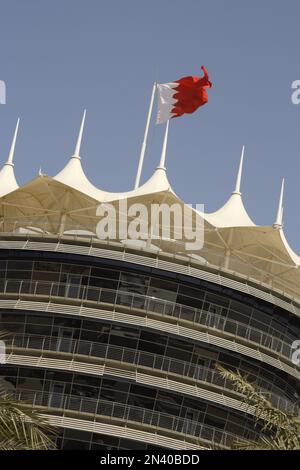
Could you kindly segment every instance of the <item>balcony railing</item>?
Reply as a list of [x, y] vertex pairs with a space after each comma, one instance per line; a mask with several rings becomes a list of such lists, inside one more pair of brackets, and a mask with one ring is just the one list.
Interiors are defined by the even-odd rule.
[[[175, 374], [179, 376], [187, 377], [200, 382], [208, 383], [221, 388], [222, 390], [233, 391], [232, 383], [230, 381], [223, 379], [217, 371], [208, 367], [170, 357], [130, 348], [104, 343], [60, 337], [43, 336], [35, 335], [19, 335], [17, 334], [7, 338], [7, 345], [13, 352], [17, 348], [32, 349], [40, 351], [52, 351], [61, 352], [74, 355], [75, 354], [106, 360], [114, 360], [120, 362], [164, 372], [168, 374]], [[259, 384], [262, 392], [266, 393], [273, 405], [285, 411], [295, 410], [291, 401], [281, 395], [283, 392], [271, 383], [262, 379]]]
[[251, 326], [231, 319], [225, 316], [208, 311], [166, 300], [130, 292], [73, 284], [42, 281], [12, 280], [0, 280], [0, 294], [13, 294], [19, 297], [28, 295], [33, 296], [40, 296], [50, 298], [78, 299], [82, 302], [86, 301], [93, 302], [97, 304], [109, 304], [113, 307], [118, 305], [127, 307], [133, 310], [142, 310], [148, 313], [157, 313], [161, 315], [187, 321], [192, 323], [201, 325], [213, 330], [221, 331], [230, 334], [234, 337], [243, 339], [272, 351], [285, 357], [290, 360], [292, 352], [291, 346], [293, 341], [298, 338], [288, 338], [289, 342], [273, 335], [277, 333], [281, 338], [283, 333], [272, 328], [272, 333], [265, 332]]
[[[241, 436], [193, 420], [143, 408], [105, 400], [57, 393], [49, 393], [40, 391], [22, 390], [14, 393], [15, 398], [31, 404], [35, 407], [44, 407], [48, 409], [53, 409], [60, 410], [64, 413], [68, 411], [78, 412], [86, 414], [92, 414], [94, 419], [102, 417], [119, 420], [126, 424], [137, 423], [147, 426], [148, 431], [150, 431], [149, 426], [153, 427], [157, 430], [159, 428], [189, 436], [195, 437], [200, 441], [204, 441], [224, 447], [229, 448], [233, 442]], [[260, 435], [256, 432], [245, 429], [245, 438], [254, 439]]]

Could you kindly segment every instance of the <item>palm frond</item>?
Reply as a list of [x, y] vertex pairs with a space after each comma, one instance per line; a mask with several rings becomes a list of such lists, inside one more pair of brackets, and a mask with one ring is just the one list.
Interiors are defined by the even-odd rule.
[[245, 407], [250, 407], [254, 410], [254, 414], [256, 419], [256, 424], [260, 423], [262, 436], [258, 442], [253, 442], [245, 440], [239, 440], [234, 443], [234, 448], [245, 449], [254, 449], [293, 450], [300, 449], [300, 422], [292, 413], [283, 411], [273, 406], [271, 402], [267, 399], [261, 391], [252, 384], [248, 382], [246, 377], [242, 376], [239, 371], [235, 372], [231, 370], [228, 370], [219, 364], [216, 364], [216, 368], [224, 379], [232, 382], [234, 390], [244, 396]]
[[54, 448], [53, 438], [55, 431], [45, 420], [41, 418], [36, 410], [32, 409], [30, 405], [15, 400], [7, 394], [0, 396], [0, 450], [14, 449], [33, 450]]

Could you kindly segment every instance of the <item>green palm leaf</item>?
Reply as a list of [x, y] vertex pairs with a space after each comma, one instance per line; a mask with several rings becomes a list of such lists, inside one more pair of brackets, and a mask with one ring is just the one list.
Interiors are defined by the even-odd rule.
[[252, 384], [248, 382], [246, 377], [242, 376], [239, 371], [235, 372], [226, 369], [217, 363], [216, 368], [222, 377], [232, 382], [234, 390], [244, 396], [244, 403], [253, 409], [256, 420], [256, 424], [260, 423], [261, 427], [261, 438], [257, 441], [249, 441], [240, 439], [233, 443], [233, 448], [241, 450], [300, 450], [300, 422], [298, 418], [291, 413], [283, 411], [273, 406], [269, 400], [264, 395], [261, 391]]

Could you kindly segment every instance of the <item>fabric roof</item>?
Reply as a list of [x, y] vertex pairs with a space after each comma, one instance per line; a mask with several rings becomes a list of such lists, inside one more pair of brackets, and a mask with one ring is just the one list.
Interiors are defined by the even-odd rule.
[[[119, 210], [121, 200], [126, 199], [132, 203], [141, 202], [148, 208], [153, 204], [179, 204], [182, 208], [185, 202], [176, 195], [169, 182], [165, 167], [166, 138], [164, 143], [160, 166], [156, 168], [152, 176], [141, 187], [125, 192], [109, 192], [98, 188], [89, 181], [84, 172], [79, 155], [85, 116], [84, 114], [74, 154], [63, 169], [54, 177], [39, 174], [36, 178], [19, 188], [14, 175], [13, 159], [19, 122], [15, 131], [9, 158], [0, 171], [0, 231], [7, 233], [41, 233], [55, 235], [61, 237], [65, 235], [90, 236], [96, 238], [96, 225], [100, 218], [95, 215], [99, 205], [110, 203]], [[282, 185], [277, 218], [274, 226], [256, 226], [245, 210], [240, 190], [244, 152], [243, 148], [234, 191], [224, 206], [213, 213], [201, 213], [192, 208], [189, 215], [190, 219], [197, 217], [202, 220], [204, 229], [204, 246], [193, 251], [186, 250], [185, 239], [180, 240], [175, 237], [182, 227], [176, 226], [174, 216], [171, 220], [173, 236], [168, 237], [155, 237], [150, 232], [148, 242], [141, 242], [118, 240], [129, 246], [144, 246], [144, 249], [155, 250], [186, 256], [219, 268], [245, 276], [276, 289], [300, 300], [300, 258], [290, 247], [285, 237], [282, 226], [282, 213], [283, 185]]]

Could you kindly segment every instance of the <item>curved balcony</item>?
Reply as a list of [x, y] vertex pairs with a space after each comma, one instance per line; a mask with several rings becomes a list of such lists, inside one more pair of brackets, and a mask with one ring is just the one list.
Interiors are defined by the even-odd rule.
[[[28, 350], [49, 351], [54, 351], [59, 353], [75, 355], [81, 355], [87, 358], [97, 358], [106, 362], [110, 360], [145, 368], [165, 373], [168, 375], [172, 374], [215, 386], [222, 390], [226, 390], [232, 393], [233, 390], [231, 382], [223, 379], [217, 371], [211, 368], [174, 358], [139, 350], [122, 347], [104, 343], [57, 337], [48, 337], [36, 335], [15, 335], [7, 340], [7, 347], [14, 352], [19, 348]], [[263, 391], [267, 391], [270, 395], [270, 399], [273, 405], [285, 411], [295, 410], [291, 401], [282, 396], [282, 391], [267, 380], [261, 378], [259, 385]]]
[[12, 280], [0, 280], [0, 295], [13, 295], [19, 298], [28, 296], [33, 297], [45, 297], [49, 299], [58, 298], [62, 298], [68, 301], [92, 302], [98, 305], [107, 305], [112, 309], [118, 306], [126, 307], [130, 310], [146, 312], [148, 314], [158, 314], [167, 317], [171, 317], [198, 325], [216, 331], [229, 334], [233, 337], [254, 344], [286, 358], [290, 361], [292, 352], [291, 345], [296, 338], [288, 337], [289, 343], [281, 338], [283, 333], [272, 328], [272, 334], [260, 330], [248, 325], [218, 314], [177, 303], [131, 292], [64, 283], [42, 281]]
[[[133, 248], [128, 247], [117, 241], [101, 241], [91, 234], [87, 236], [79, 233], [72, 233], [66, 234], [62, 237], [57, 237], [47, 230], [47, 223], [40, 233], [35, 233], [27, 226], [34, 227], [35, 221], [26, 221], [27, 233], [18, 232], [19, 227], [24, 226], [14, 219], [9, 230], [7, 229], [0, 234], [0, 248], [27, 251], [31, 250], [43, 252], [54, 252], [96, 257], [105, 259], [110, 258], [167, 271], [174, 272], [200, 279], [233, 289], [239, 292], [245, 293], [279, 306], [300, 318], [300, 310], [299, 297], [289, 285], [283, 284], [279, 287], [268, 283], [261, 279], [243, 274], [245, 262], [235, 260], [242, 267], [233, 271], [229, 269], [223, 270], [219, 263], [215, 265], [209, 264], [202, 258], [200, 262], [182, 254], [161, 252], [156, 253], [155, 257], [145, 249], [139, 249], [139, 253]], [[69, 228], [74, 230], [74, 225]], [[214, 251], [210, 248], [209, 252]]]
[[[140, 407], [104, 400], [65, 394], [43, 392], [27, 390], [16, 391], [14, 395], [16, 399], [24, 401], [35, 407], [45, 408], [49, 411], [60, 410], [62, 414], [73, 412], [84, 414], [90, 420], [100, 420], [119, 421], [127, 426], [142, 425], [149, 429], [151, 427], [154, 433], [164, 430], [170, 433], [178, 433], [188, 437], [194, 438], [199, 442], [216, 445], [221, 448], [230, 448], [234, 440], [236, 440], [241, 436], [196, 421]], [[258, 437], [259, 433], [247, 431], [245, 438], [254, 439]]]

